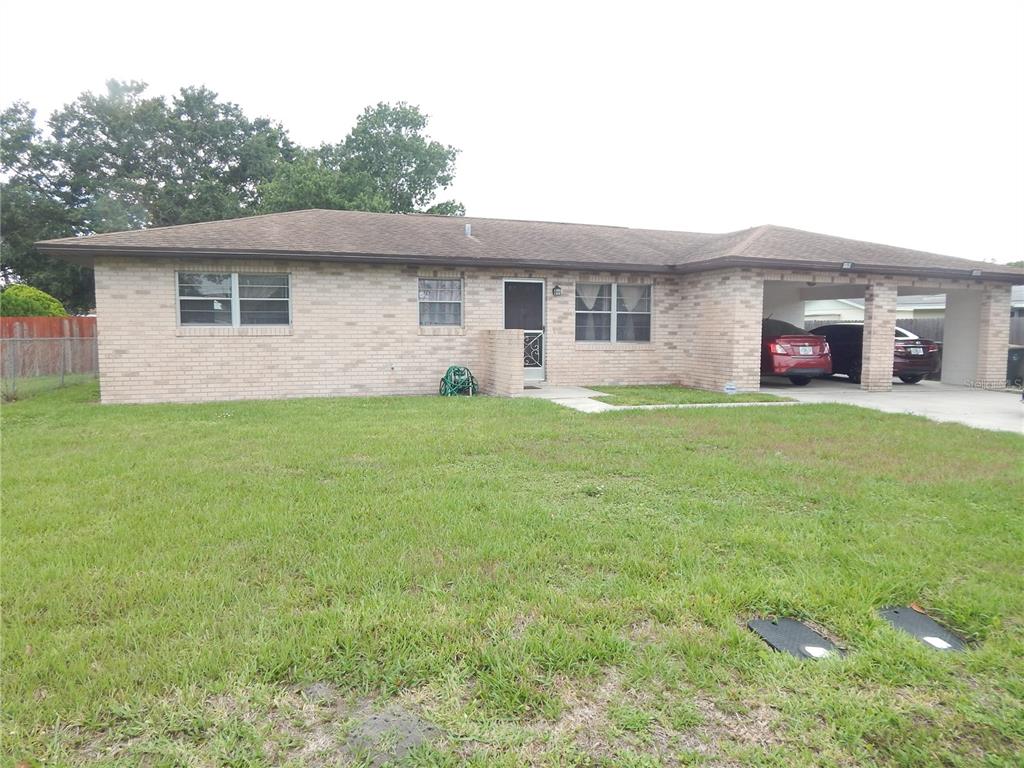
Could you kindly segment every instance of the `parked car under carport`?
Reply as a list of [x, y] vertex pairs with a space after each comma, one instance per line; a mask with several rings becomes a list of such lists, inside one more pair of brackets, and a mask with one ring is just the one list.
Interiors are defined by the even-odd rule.
[[[893, 375], [908, 384], [915, 384], [940, 368], [939, 344], [933, 340], [923, 339], [904, 329], [897, 327], [894, 342]], [[832, 354], [832, 373], [845, 374], [852, 383], [859, 383], [862, 369], [864, 328], [862, 324], [852, 323], [822, 325], [809, 332], [827, 340]]]
[[766, 317], [762, 322], [761, 357], [761, 376], [785, 376], [793, 385], [804, 386], [813, 378], [830, 375], [833, 371], [828, 342], [787, 322]]

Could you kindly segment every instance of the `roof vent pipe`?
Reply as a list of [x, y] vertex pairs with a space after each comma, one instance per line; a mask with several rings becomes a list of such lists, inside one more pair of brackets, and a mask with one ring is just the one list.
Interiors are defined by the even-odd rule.
[[471, 237], [472, 235], [472, 228], [470, 223], [466, 223], [464, 226], [464, 232], [466, 237]]

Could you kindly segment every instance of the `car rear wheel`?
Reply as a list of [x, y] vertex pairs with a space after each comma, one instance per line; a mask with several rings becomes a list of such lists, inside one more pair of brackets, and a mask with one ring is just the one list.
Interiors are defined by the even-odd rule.
[[790, 376], [789, 379], [793, 385], [798, 386], [806, 386], [811, 381], [810, 377], [802, 376]]
[[904, 376], [899, 376], [900, 380], [908, 384], [915, 384], [919, 382], [924, 378], [923, 375], [908, 375]]

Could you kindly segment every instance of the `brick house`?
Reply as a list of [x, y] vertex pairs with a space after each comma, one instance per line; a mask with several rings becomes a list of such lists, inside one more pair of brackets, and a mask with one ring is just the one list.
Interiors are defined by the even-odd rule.
[[866, 306], [862, 388], [880, 390], [891, 388], [897, 295], [945, 293], [948, 302], [943, 381], [974, 386], [1004, 386], [1011, 284], [1023, 282], [1024, 270], [772, 226], [725, 234], [688, 233], [558, 223], [310, 210], [221, 221], [39, 242], [41, 252], [95, 268], [101, 396], [108, 403], [185, 402], [250, 398], [431, 393], [449, 364], [469, 366], [488, 394], [515, 395], [530, 380], [579, 385], [672, 383], [718, 390], [732, 383], [740, 391], [758, 389], [761, 318], [767, 315], [801, 324], [805, 300], [860, 297]]

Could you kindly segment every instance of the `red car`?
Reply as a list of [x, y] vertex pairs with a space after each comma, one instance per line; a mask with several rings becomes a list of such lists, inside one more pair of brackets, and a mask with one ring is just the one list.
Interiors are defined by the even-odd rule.
[[762, 321], [761, 362], [761, 374], [767, 376], [786, 376], [794, 385], [801, 386], [808, 384], [811, 378], [832, 375], [832, 361], [828, 342], [820, 336], [816, 336], [784, 321], [767, 318]]
[[[916, 384], [928, 375], [937, 371], [940, 363], [938, 342], [919, 337], [897, 326], [895, 342], [893, 375], [910, 384]], [[825, 338], [831, 347], [835, 373], [846, 374], [852, 383], [860, 383], [863, 348], [863, 324], [828, 324], [814, 329], [812, 333]]]

